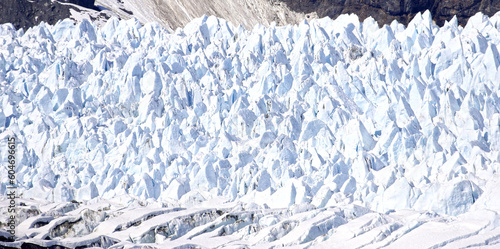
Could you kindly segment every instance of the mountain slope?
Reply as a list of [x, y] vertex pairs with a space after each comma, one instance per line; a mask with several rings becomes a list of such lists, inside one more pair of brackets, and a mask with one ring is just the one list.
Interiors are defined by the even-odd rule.
[[191, 0], [125, 0], [121, 1], [113, 0], [97, 0], [96, 4], [101, 5], [114, 11], [121, 14], [124, 18], [135, 17], [143, 23], [155, 21], [161, 24], [165, 27], [171, 30], [184, 26], [195, 18], [205, 15], [212, 15], [226, 19], [236, 25], [242, 24], [245, 28], [251, 29], [257, 24], [262, 24], [267, 26], [274, 22], [279, 25], [299, 23], [306, 15], [302, 13], [296, 13], [287, 8], [286, 4], [275, 1], [261, 0], [233, 0], [235, 1], [223, 0], [197, 1]]
[[500, 10], [500, 0], [448, 0], [444, 1], [428, 0], [311, 0], [304, 1], [284, 0], [212, 0], [208, 1], [184, 0], [97, 0], [97, 4], [122, 13], [125, 8], [131, 11], [135, 17], [144, 23], [151, 21], [155, 21], [171, 29], [183, 27], [192, 19], [205, 15], [213, 15], [226, 19], [236, 25], [240, 24], [249, 29], [258, 24], [270, 25], [274, 21], [277, 25], [296, 24], [302, 20], [317, 17], [329, 17], [335, 20], [339, 15], [353, 13], [359, 16], [361, 21], [371, 16], [380, 24], [390, 24], [394, 19], [406, 25], [418, 12], [430, 10], [435, 22], [440, 26], [456, 15], [460, 25], [465, 25], [469, 17], [480, 11], [491, 16]]
[[393, 20], [397, 20], [401, 23], [406, 24], [419, 12], [430, 10], [434, 19], [439, 26], [443, 25], [445, 20], [449, 20], [456, 14], [459, 24], [465, 25], [468, 19], [478, 12], [482, 12], [487, 15], [493, 15], [500, 10], [500, 1], [496, 0], [399, 0], [320, 0], [310, 1], [278, 0], [287, 4], [290, 10], [301, 13], [315, 12], [320, 17], [328, 16], [334, 19], [341, 14], [354, 13], [358, 15], [362, 21], [370, 15], [381, 24], [389, 24]]
[[327, 16], [334, 19], [341, 14], [355, 13], [362, 21], [371, 15], [380, 25], [391, 23], [394, 19], [406, 25], [417, 13], [429, 9], [436, 23], [441, 26], [456, 15], [459, 24], [464, 25], [470, 16], [478, 12], [482, 12], [491, 16], [500, 10], [500, 0], [447, 0], [443, 1], [429, 0], [305, 0], [298, 1], [290, 0], [210, 0], [206, 1], [188, 0], [62, 0], [55, 1], [49, 0], [32, 1], [26, 0], [0, 0], [0, 23], [13, 23], [16, 28], [28, 28], [38, 24], [42, 21], [53, 24], [62, 19], [70, 17], [74, 19], [81, 19], [85, 17], [95, 20], [117, 15], [125, 19], [135, 17], [143, 23], [156, 22], [171, 30], [182, 27], [195, 18], [205, 15], [212, 15], [226, 19], [236, 25], [242, 24], [246, 29], [251, 29], [257, 24], [269, 25], [274, 21], [277, 25], [298, 24], [301, 20]]

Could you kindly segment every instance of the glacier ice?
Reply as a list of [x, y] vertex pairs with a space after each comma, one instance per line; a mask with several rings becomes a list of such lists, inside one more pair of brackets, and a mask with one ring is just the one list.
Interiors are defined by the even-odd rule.
[[[379, 28], [371, 17], [361, 23], [355, 15], [307, 21], [295, 26], [257, 26], [250, 31], [214, 17], [202, 17], [171, 34], [156, 24], [143, 25], [134, 19], [125, 21], [112, 18], [101, 28], [86, 20], [76, 24], [64, 19], [53, 26], [43, 24], [25, 31], [16, 31], [9, 23], [0, 26], [0, 139], [15, 133], [23, 162], [17, 166], [23, 198], [41, 198], [55, 202], [88, 201], [96, 197], [115, 198], [125, 195], [183, 205], [221, 196], [270, 208], [291, 208], [310, 203], [318, 208], [351, 203], [382, 213], [405, 209], [427, 210], [444, 215], [461, 215], [478, 205], [487, 209], [496, 185], [487, 183], [498, 176], [500, 140], [500, 54], [500, 16], [486, 17], [479, 13], [470, 19], [466, 27], [458, 26], [455, 19], [440, 27], [434, 26], [428, 11], [415, 17], [406, 28], [396, 22]], [[333, 219], [316, 224], [308, 234], [302, 234], [303, 241], [315, 241], [314, 229], [330, 229], [341, 221]], [[260, 222], [270, 227], [278, 221], [269, 217]], [[1, 191], [6, 191], [6, 180], [2, 179]]]

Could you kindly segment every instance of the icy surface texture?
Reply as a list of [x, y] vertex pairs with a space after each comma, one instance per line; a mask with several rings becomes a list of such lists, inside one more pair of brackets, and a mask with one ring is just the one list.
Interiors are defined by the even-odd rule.
[[[285, 208], [308, 203], [318, 208], [354, 204], [379, 212], [407, 209], [426, 210], [445, 215], [457, 215], [467, 212], [477, 203], [486, 209], [493, 200], [495, 184], [485, 184], [498, 176], [500, 153], [500, 47], [500, 14], [489, 18], [479, 13], [471, 18], [465, 27], [457, 26], [456, 18], [439, 29], [427, 12], [416, 16], [407, 28], [396, 22], [379, 28], [371, 17], [360, 23], [355, 15], [344, 15], [335, 20], [326, 18], [302, 23], [297, 26], [272, 27], [256, 26], [251, 32], [214, 17], [202, 17], [171, 34], [156, 24], [141, 25], [137, 20], [120, 21], [111, 18], [101, 30], [86, 20], [76, 24], [66, 19], [53, 26], [42, 24], [23, 33], [6, 24], [0, 26], [0, 140], [14, 133], [19, 140], [17, 174], [23, 198], [41, 198], [54, 202], [81, 201], [99, 197], [106, 199], [126, 195], [184, 206], [196, 203], [201, 193], [213, 197], [220, 196], [266, 208]], [[0, 193], [6, 192], [6, 178], [2, 178]]]
[[[285, 209], [261, 209], [258, 205], [229, 202], [227, 200], [214, 198], [207, 202], [202, 202], [198, 207], [184, 208], [162, 206], [156, 201], [143, 201], [128, 197], [122, 196], [105, 200], [97, 198], [79, 203], [72, 202], [55, 204], [50, 202], [17, 199], [26, 205], [19, 210], [24, 214], [30, 211], [37, 214], [24, 219], [18, 226], [18, 239], [14, 242], [0, 242], [0, 247], [16, 248], [33, 248], [33, 244], [46, 248], [55, 248], [60, 245], [69, 248], [121, 248], [125, 249], [140, 248], [306, 248], [416, 248], [497, 248], [500, 244], [500, 231], [497, 212], [490, 210], [472, 211], [453, 217], [439, 215], [433, 212], [406, 210], [384, 213], [377, 213], [353, 204], [339, 205], [317, 208], [310, 204], [299, 204]], [[0, 228], [0, 239], [3, 232]]]

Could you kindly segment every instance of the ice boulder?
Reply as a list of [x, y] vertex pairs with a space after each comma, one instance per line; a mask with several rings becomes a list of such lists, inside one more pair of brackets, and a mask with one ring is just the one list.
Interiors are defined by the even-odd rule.
[[405, 178], [402, 178], [397, 180], [389, 187], [383, 192], [383, 199], [381, 203], [383, 207], [381, 211], [383, 212], [387, 211], [391, 209], [405, 209], [410, 208], [415, 200], [415, 195], [411, 185]]
[[217, 186], [217, 176], [212, 163], [208, 162], [201, 166], [198, 172], [192, 180], [190, 184], [192, 188], [207, 190], [209, 190]]
[[347, 156], [354, 159], [357, 155], [358, 151], [370, 151], [375, 146], [376, 142], [360, 120], [351, 119], [345, 127], [345, 130], [343, 134], [342, 141], [344, 144], [346, 157]]
[[77, 200], [90, 200], [99, 196], [99, 192], [94, 182], [91, 182], [85, 186], [82, 187], [77, 190]]
[[474, 183], [468, 180], [461, 180], [457, 179], [450, 182], [443, 184], [436, 183], [431, 185], [427, 190], [425, 190], [415, 203], [414, 208], [424, 210], [431, 210], [440, 214], [457, 215], [467, 212], [469, 209], [480, 196], [483, 191]]
[[290, 181], [280, 188], [274, 193], [272, 195], [270, 199], [267, 203], [269, 207], [274, 208], [287, 208], [292, 205], [295, 204], [297, 192], [295, 185], [292, 181]]
[[75, 190], [68, 182], [64, 181], [59, 181], [54, 189], [53, 194], [54, 202], [68, 202], [74, 200], [75, 200]]
[[161, 193], [158, 199], [158, 200], [163, 201], [168, 201], [169, 199], [178, 200], [185, 194], [190, 191], [190, 187], [189, 182], [187, 179], [183, 178], [179, 178], [171, 181], [167, 188]]
[[153, 94], [153, 96], [157, 97], [160, 95], [162, 88], [162, 81], [160, 76], [156, 71], [150, 70], [144, 74], [144, 75], [140, 82], [142, 91], [145, 94]]

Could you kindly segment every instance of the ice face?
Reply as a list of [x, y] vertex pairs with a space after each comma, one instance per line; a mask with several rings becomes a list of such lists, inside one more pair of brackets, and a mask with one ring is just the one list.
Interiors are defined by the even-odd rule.
[[86, 20], [76, 24], [66, 19], [53, 26], [42, 24], [23, 33], [16, 32], [10, 24], [0, 25], [0, 135], [15, 133], [23, 150], [20, 185], [25, 197], [47, 198], [53, 201], [89, 200], [98, 196], [110, 198], [124, 194], [167, 202], [193, 202], [200, 190], [237, 200], [250, 201], [260, 195], [259, 205], [280, 208], [311, 203], [317, 207], [354, 202], [380, 212], [412, 208], [454, 215], [466, 212], [485, 194], [493, 193], [485, 183], [496, 174], [499, 156], [500, 69], [498, 15], [488, 18], [477, 14], [464, 28], [457, 25], [455, 19], [440, 28], [433, 24], [429, 12], [415, 16], [406, 28], [396, 22], [379, 28], [371, 18], [361, 22], [354, 16], [306, 21], [297, 26], [271, 27], [257, 26], [251, 31], [234, 27], [227, 21], [213, 17], [202, 17], [171, 34], [156, 24], [143, 25], [134, 19], [123, 21], [113, 18], [101, 28]]

